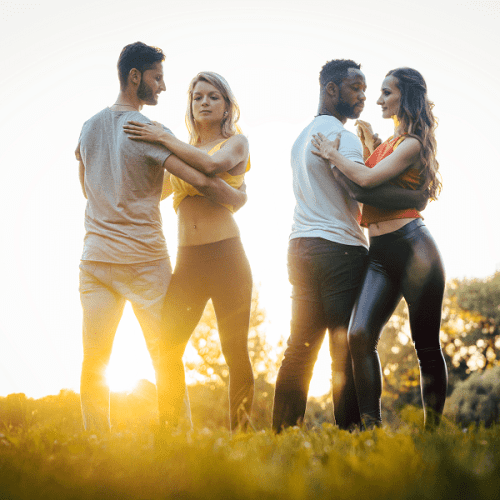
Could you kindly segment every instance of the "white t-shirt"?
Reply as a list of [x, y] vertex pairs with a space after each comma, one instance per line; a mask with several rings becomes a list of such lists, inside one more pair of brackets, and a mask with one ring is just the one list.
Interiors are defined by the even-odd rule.
[[291, 162], [293, 173], [293, 188], [296, 202], [290, 239], [306, 237], [317, 237], [341, 244], [368, 247], [367, 241], [361, 228], [358, 223], [361, 207], [335, 179], [329, 162], [315, 155], [311, 151], [314, 147], [311, 143], [312, 135], [320, 132], [330, 140], [334, 140], [338, 133], [342, 132], [339, 151], [343, 156], [355, 162], [363, 163], [362, 145], [356, 135], [346, 130], [338, 119], [329, 115], [321, 115], [316, 117], [301, 133], [292, 147]]
[[123, 130], [123, 126], [129, 119], [145, 123], [151, 123], [149, 119], [137, 111], [113, 111], [106, 108], [84, 123], [80, 137], [80, 155], [85, 166], [85, 189], [88, 197], [85, 215], [85, 227], [86, 231], [82, 260], [127, 264], [146, 262], [167, 258], [168, 254], [162, 228], [162, 223], [159, 205], [162, 189], [164, 171], [163, 164], [171, 152], [160, 145], [131, 140]]

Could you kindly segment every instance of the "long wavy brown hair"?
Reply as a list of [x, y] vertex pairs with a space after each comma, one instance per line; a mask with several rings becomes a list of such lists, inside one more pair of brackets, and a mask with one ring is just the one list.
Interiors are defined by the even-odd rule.
[[402, 128], [408, 135], [417, 138], [421, 143], [420, 158], [422, 165], [422, 173], [424, 177], [424, 184], [429, 192], [430, 199], [437, 199], [442, 187], [439, 172], [439, 164], [436, 158], [437, 146], [435, 135], [435, 130], [437, 126], [437, 120], [434, 116], [432, 110], [435, 104], [428, 99], [426, 82], [419, 72], [411, 68], [404, 67], [389, 71], [386, 76], [394, 76], [397, 80], [396, 84], [401, 94], [400, 105], [397, 116]]
[[222, 136], [227, 138], [242, 132], [236, 124], [240, 117], [240, 110], [235, 97], [227, 81], [220, 75], [214, 72], [209, 72], [205, 71], [197, 74], [190, 83], [188, 91], [188, 103], [186, 113], [185, 121], [190, 137], [189, 143], [192, 145], [197, 145], [200, 139], [198, 129], [192, 111], [193, 93], [195, 85], [200, 81], [204, 81], [214, 86], [221, 94], [224, 99], [227, 113], [224, 117], [221, 123], [221, 132]]

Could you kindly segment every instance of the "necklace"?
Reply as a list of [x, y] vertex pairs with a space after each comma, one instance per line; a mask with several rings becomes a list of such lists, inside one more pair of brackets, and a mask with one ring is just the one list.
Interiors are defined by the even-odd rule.
[[137, 110], [137, 108], [135, 106], [126, 104], [120, 103], [115, 102], [113, 105], [114, 107], [114, 105], [121, 106], [131, 107]]

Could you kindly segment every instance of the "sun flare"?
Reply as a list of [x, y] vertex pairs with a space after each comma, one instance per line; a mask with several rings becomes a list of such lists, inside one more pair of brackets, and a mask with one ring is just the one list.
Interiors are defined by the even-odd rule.
[[150, 356], [147, 350], [140, 326], [129, 303], [127, 303], [125, 310], [116, 334], [111, 357], [106, 373], [106, 380], [112, 392], [132, 391], [141, 379], [146, 379], [154, 383], [155, 379], [154, 371]]

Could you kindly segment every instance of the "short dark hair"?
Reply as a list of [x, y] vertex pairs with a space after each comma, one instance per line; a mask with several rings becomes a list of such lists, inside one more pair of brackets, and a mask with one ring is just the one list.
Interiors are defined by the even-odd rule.
[[360, 69], [361, 65], [351, 60], [341, 59], [335, 59], [327, 62], [322, 68], [320, 72], [319, 79], [320, 84], [322, 87], [326, 86], [329, 82], [333, 82], [339, 87], [343, 79], [347, 78], [349, 68]]
[[147, 70], [152, 68], [157, 62], [163, 62], [165, 59], [165, 55], [160, 48], [149, 46], [141, 42], [135, 42], [124, 47], [122, 50], [117, 63], [118, 73], [121, 88], [124, 89], [127, 85], [127, 80], [131, 69], [135, 68], [142, 73]]

